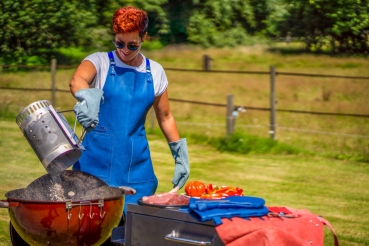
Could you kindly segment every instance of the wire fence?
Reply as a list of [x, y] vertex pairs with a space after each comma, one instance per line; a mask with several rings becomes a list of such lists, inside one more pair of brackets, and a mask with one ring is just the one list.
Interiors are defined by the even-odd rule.
[[[227, 117], [231, 119], [225, 124], [203, 123], [179, 122], [180, 124], [207, 125], [222, 127], [226, 126], [227, 130], [227, 135], [232, 133], [234, 129], [235, 118], [231, 113], [241, 108], [245, 110], [265, 111], [271, 113], [271, 122], [269, 126], [253, 125], [246, 125], [238, 124], [239, 127], [249, 127], [258, 128], [262, 127], [269, 128], [273, 138], [275, 137], [276, 128], [292, 131], [299, 131], [309, 133], [348, 136], [363, 138], [369, 138], [369, 136], [315, 130], [303, 129], [279, 125], [275, 122], [272, 119], [276, 112], [283, 112], [297, 114], [306, 114], [326, 116], [339, 116], [348, 117], [369, 118], [369, 114], [340, 113], [336, 112], [325, 112], [285, 109], [275, 107], [275, 97], [271, 97], [270, 107], [255, 107], [251, 106], [235, 105], [227, 103], [213, 103], [201, 101], [187, 100], [175, 98], [171, 98], [168, 100], [175, 102], [217, 107], [227, 108], [228, 112]], [[279, 72], [273, 67], [271, 67], [270, 71], [247, 71], [225, 70], [215, 70], [211, 69], [211, 63], [212, 59], [208, 56], [204, 54], [203, 63], [203, 69], [164, 68], [167, 71], [181, 72], [208, 73], [241, 74], [268, 75], [270, 76], [271, 88], [273, 87], [272, 83], [275, 83], [276, 76], [287, 76], [308, 77], [331, 78], [348, 79], [361, 80], [365, 82], [369, 82], [369, 77], [363, 76], [347, 76], [323, 74], [292, 73], [286, 72]], [[20, 68], [25, 69], [43, 70], [50, 69], [52, 74], [51, 79], [55, 80], [55, 74], [58, 69], [66, 69], [77, 68], [73, 65], [57, 65], [56, 60], [52, 60], [51, 66], [38, 66], [16, 65], [0, 65], [3, 71]], [[8, 87], [0, 87], [0, 90], [10, 90], [44, 92], [51, 92], [52, 94], [51, 98], [54, 100], [56, 98], [55, 93], [70, 93], [70, 91], [56, 88], [55, 81], [52, 81], [50, 88], [32, 88]], [[276, 91], [271, 90], [271, 95]]]
[[[317, 134], [325, 135], [340, 136], [348, 137], [359, 138], [369, 139], [369, 136], [365, 135], [351, 134], [335, 132], [316, 130], [298, 128], [292, 127], [288, 127], [279, 125], [278, 128], [283, 129], [288, 131], [292, 131]], [[226, 124], [216, 123], [211, 122], [205, 123], [182, 121], [177, 121], [176, 123], [180, 125], [190, 125], [194, 126], [211, 127], [219, 127], [223, 128], [227, 125]], [[255, 125], [237, 124], [238, 127], [251, 128], [263, 129], [267, 129], [270, 127], [267, 125], [261, 125], [259, 124]]]
[[[357, 114], [347, 113], [327, 112], [307, 111], [301, 110], [279, 109], [279, 108], [275, 111], [282, 112], [301, 114], [326, 115], [333, 116], [345, 116], [365, 118], [369, 118], [369, 114]], [[186, 103], [201, 105], [209, 106], [222, 107], [227, 107], [227, 104], [218, 103], [214, 103], [198, 101], [188, 100], [173, 98], [169, 98], [170, 101]], [[24, 91], [49, 92], [53, 92], [53, 89], [41, 88], [28, 88], [4, 87], [0, 87], [0, 90], [11, 90]], [[269, 111], [272, 109], [268, 107], [258, 107], [238, 105], [233, 106], [236, 108], [242, 108], [250, 110], [265, 111]], [[57, 92], [70, 93], [70, 91], [68, 90], [60, 89], [56, 88], [55, 91]]]
[[[244, 74], [265, 75], [270, 75], [270, 71], [249, 71], [241, 70], [243, 71], [235, 70], [215, 70], [210, 68], [207, 64], [203, 69], [195, 69], [173, 68], [163, 68], [167, 71], [187, 72], [204, 73], [214, 73], [237, 74]], [[302, 73], [280, 72], [276, 71], [276, 75], [285, 76], [309, 77], [332, 78], [348, 79], [361, 80], [367, 80], [369, 83], [369, 76], [348, 76], [338, 75], [324, 74]], [[15, 68], [16, 69], [20, 68], [39, 70], [37, 69], [49, 70], [51, 66], [39, 65], [8, 65], [0, 64], [0, 68], [2, 68], [2, 71], [6, 71], [11, 68]], [[56, 69], [72, 69], [76, 68], [76, 65], [57, 65]]]
[[[363, 114], [340, 113], [330, 112], [324, 112], [308, 111], [298, 110], [280, 109], [276, 109], [276, 111], [283, 112], [293, 113], [302, 114], [312, 114], [319, 115], [340, 116], [347, 116], [356, 117], [369, 118], [369, 115]], [[194, 104], [211, 106], [222, 107], [227, 107], [227, 104], [214, 103], [195, 101], [179, 99], [171, 98], [169, 100], [177, 102], [189, 103]], [[268, 107], [253, 107], [249, 106], [235, 105], [234, 107], [238, 109], [239, 108], [247, 109], [250, 110], [268, 111], [272, 110]]]

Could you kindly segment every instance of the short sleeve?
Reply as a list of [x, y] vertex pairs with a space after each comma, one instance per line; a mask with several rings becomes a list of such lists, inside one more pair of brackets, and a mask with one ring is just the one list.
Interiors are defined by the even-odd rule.
[[164, 93], [168, 86], [168, 80], [165, 72], [162, 66], [158, 63], [152, 60], [150, 60], [150, 62], [151, 70], [154, 82], [154, 87], [155, 97], [159, 96]]
[[96, 77], [95, 77], [90, 86], [92, 88], [97, 88], [102, 89], [105, 83], [105, 82], [109, 68], [109, 60], [108, 56], [106, 52], [96, 52], [86, 57], [84, 60], [87, 60], [93, 63], [97, 71]]

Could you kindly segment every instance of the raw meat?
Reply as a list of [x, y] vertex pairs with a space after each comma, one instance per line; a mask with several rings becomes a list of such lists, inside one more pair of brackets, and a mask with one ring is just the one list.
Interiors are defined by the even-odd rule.
[[174, 199], [170, 201], [171, 205], [180, 205], [187, 204], [185, 205], [189, 204], [189, 202], [190, 198], [187, 196], [182, 195], [178, 195], [178, 196], [174, 198]]
[[168, 193], [163, 193], [155, 195], [149, 196], [144, 196], [142, 199], [143, 202], [151, 204], [164, 205], [187, 205], [189, 202], [189, 197], [182, 195], [178, 195], [177, 193], [173, 193], [167, 192]]

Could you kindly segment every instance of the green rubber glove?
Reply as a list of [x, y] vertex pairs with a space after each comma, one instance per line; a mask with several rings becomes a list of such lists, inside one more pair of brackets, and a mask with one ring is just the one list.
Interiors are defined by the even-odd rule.
[[77, 117], [78, 122], [85, 128], [87, 132], [91, 131], [97, 126], [98, 122], [98, 115], [100, 106], [100, 102], [102, 98], [103, 92], [101, 89], [95, 88], [91, 88], [89, 89], [82, 89], [76, 92], [75, 96], [78, 101], [74, 107], [74, 111]]
[[173, 157], [175, 161], [175, 167], [174, 176], [172, 180], [174, 187], [177, 187], [182, 188], [186, 182], [189, 177], [190, 171], [190, 167], [186, 140], [187, 139], [183, 138], [178, 141], [168, 143]]

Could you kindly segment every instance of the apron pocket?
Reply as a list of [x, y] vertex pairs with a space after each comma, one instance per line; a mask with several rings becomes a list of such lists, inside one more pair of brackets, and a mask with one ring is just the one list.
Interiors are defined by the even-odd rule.
[[111, 170], [112, 157], [113, 147], [113, 142], [114, 136], [112, 135], [102, 133], [98, 131], [93, 131], [93, 136], [89, 137], [85, 147], [86, 149], [82, 156], [84, 160], [84, 164], [81, 168], [81, 170], [89, 173], [101, 179], [106, 182], [109, 182], [110, 178]]
[[148, 143], [146, 137], [131, 137], [132, 145], [132, 157], [129, 169], [128, 180], [129, 183], [135, 183], [150, 182], [156, 180], [151, 160], [149, 148]]

